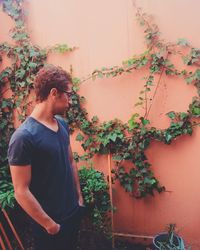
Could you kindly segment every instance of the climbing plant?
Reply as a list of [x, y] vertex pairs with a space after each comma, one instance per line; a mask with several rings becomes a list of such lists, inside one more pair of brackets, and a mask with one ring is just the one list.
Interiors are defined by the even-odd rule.
[[[151, 170], [151, 166], [145, 154], [146, 149], [150, 146], [151, 142], [156, 140], [170, 145], [178, 136], [185, 135], [191, 135], [193, 130], [194, 126], [198, 125], [196, 118], [200, 116], [199, 95], [199, 74], [200, 70], [197, 68], [199, 61], [199, 50], [190, 46], [186, 39], [179, 39], [177, 44], [167, 43], [160, 39], [160, 33], [158, 27], [154, 24], [149, 16], [138, 9], [137, 14], [138, 22], [144, 27], [144, 31], [147, 48], [145, 52], [123, 61], [122, 66], [97, 69], [93, 71], [91, 75], [84, 79], [76, 79], [75, 92], [77, 89], [77, 85], [89, 79], [104, 78], [110, 78], [129, 73], [133, 74], [135, 70], [147, 69], [149, 74], [145, 79], [144, 87], [134, 107], [141, 106], [144, 108], [144, 114], [134, 113], [127, 123], [123, 123], [117, 119], [102, 123], [98, 122], [98, 117], [94, 117], [90, 120], [87, 119], [87, 113], [82, 104], [82, 99], [74, 92], [72, 108], [67, 114], [68, 121], [71, 125], [72, 129], [79, 128], [81, 132], [77, 135], [76, 140], [80, 141], [85, 153], [81, 156], [75, 153], [74, 157], [77, 162], [90, 159], [96, 154], [111, 154], [116, 164], [116, 168], [112, 170], [113, 174], [113, 180], [118, 180], [125, 190], [133, 196], [137, 198], [142, 198], [149, 194], [153, 195], [155, 191], [161, 192], [165, 191], [165, 187], [159, 183], [159, 181]], [[151, 126], [148, 116], [161, 81], [164, 74], [170, 77], [176, 77], [183, 78], [187, 84], [193, 84], [197, 89], [197, 94], [189, 105], [188, 110], [184, 112], [180, 112], [170, 111], [167, 115], [171, 121], [170, 126], [166, 129], [157, 129]], [[175, 65], [170, 61], [170, 57], [177, 54], [181, 56], [186, 66], [183, 70], [176, 69]], [[189, 54], [185, 55], [180, 52], [183, 46], [188, 48]], [[126, 162], [132, 162], [132, 167], [128, 172], [126, 169]], [[187, 65], [194, 65], [194, 71], [187, 71]], [[156, 87], [152, 94], [152, 86]], [[154, 80], [159, 76], [157, 82]]]
[[[112, 171], [113, 175], [113, 181], [119, 181], [126, 191], [130, 193], [133, 197], [140, 198], [159, 192], [165, 191], [165, 187], [161, 185], [151, 169], [151, 165], [148, 160], [145, 151], [150, 146], [152, 141], [159, 141], [168, 144], [172, 144], [173, 140], [182, 135], [191, 135], [194, 128], [198, 123], [197, 120], [200, 115], [200, 70], [198, 69], [200, 58], [200, 50], [191, 46], [185, 39], [179, 39], [177, 44], [167, 43], [160, 38], [160, 33], [158, 28], [152, 21], [149, 16], [138, 9], [137, 14], [138, 21], [144, 30], [146, 45], [146, 52], [123, 61], [121, 66], [109, 67], [103, 67], [100, 69], [96, 69], [87, 77], [81, 79], [73, 78], [73, 87], [72, 104], [70, 109], [66, 114], [66, 118], [72, 131], [79, 130], [76, 140], [80, 142], [85, 152], [82, 156], [74, 152], [74, 158], [77, 162], [82, 161], [91, 161], [94, 155], [99, 154], [111, 154], [116, 166]], [[4, 10], [15, 22], [15, 26], [11, 31], [11, 35], [15, 45], [11, 45], [5, 42], [0, 44], [0, 64], [5, 56], [9, 57], [13, 64], [0, 72], [0, 117], [1, 119], [0, 130], [1, 141], [0, 146], [1, 153], [0, 158], [0, 203], [4, 206], [6, 205], [13, 206], [13, 191], [8, 171], [7, 152], [8, 142], [10, 137], [14, 130], [13, 121], [13, 111], [17, 112], [19, 120], [23, 121], [27, 114], [27, 109], [30, 104], [29, 96], [33, 88], [33, 83], [35, 75], [41, 67], [45, 64], [48, 54], [53, 51], [64, 53], [75, 49], [65, 44], [61, 45], [56, 45], [50, 48], [42, 49], [38, 46], [32, 44], [25, 27], [25, 20], [22, 6], [23, 0], [3, 0], [1, 4]], [[96, 115], [89, 121], [84, 105], [85, 98], [77, 94], [82, 83], [90, 79], [103, 78], [113, 78], [123, 74], [131, 74], [142, 69], [148, 69], [149, 75], [145, 77], [144, 87], [140, 94], [134, 108], [140, 106], [144, 108], [144, 114], [137, 113], [133, 113], [128, 122], [124, 123], [117, 119], [101, 123]], [[177, 77], [184, 79], [187, 84], [193, 84], [197, 89], [197, 94], [185, 112], [178, 112], [172, 111], [167, 114], [171, 121], [170, 126], [166, 129], [158, 129], [151, 126], [148, 116], [161, 81], [164, 74], [175, 79]], [[181, 70], [176, 69], [174, 64], [169, 59], [174, 55], [179, 55], [185, 64], [185, 68]], [[184, 55], [181, 51], [182, 46], [187, 47], [190, 52]], [[130, 162], [132, 166], [128, 172], [126, 168], [126, 162]], [[11, 97], [5, 98], [5, 91], [11, 91]], [[194, 71], [188, 71], [186, 65], [194, 66]], [[152, 86], [156, 86], [153, 93]]]

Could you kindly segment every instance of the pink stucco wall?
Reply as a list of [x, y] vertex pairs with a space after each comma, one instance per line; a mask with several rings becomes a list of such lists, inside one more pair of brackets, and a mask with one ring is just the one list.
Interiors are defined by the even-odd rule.
[[[95, 69], [107, 66], [120, 65], [123, 60], [144, 51], [145, 47], [142, 29], [135, 20], [135, 11], [131, 0], [112, 0], [106, 1], [88, 0], [84, 1], [72, 0], [42, 0], [33, 0], [26, 3], [26, 7], [28, 11], [27, 22], [32, 41], [42, 47], [46, 47], [58, 43], [64, 43], [78, 47], [74, 52], [64, 55], [55, 54], [49, 56], [49, 62], [69, 70], [71, 64], [73, 68], [73, 75], [79, 77], [85, 77]], [[153, 235], [163, 230], [166, 224], [175, 222], [186, 242], [195, 250], [200, 249], [200, 239], [199, 235], [200, 223], [200, 197], [199, 193], [200, 187], [200, 162], [199, 158], [200, 138], [200, 131], [197, 127], [191, 137], [185, 136], [178, 139], [169, 146], [154, 142], [147, 153], [156, 175], [169, 192], [139, 200], [132, 199], [117, 183], [114, 187], [114, 203], [118, 209], [114, 218], [114, 231], [141, 235]], [[140, 91], [143, 85], [141, 78], [149, 73], [143, 69], [136, 73], [128, 74], [112, 79], [99, 79], [93, 82], [88, 80], [81, 87], [80, 93], [85, 96], [87, 100], [86, 107], [89, 112], [89, 116], [97, 115], [101, 121], [118, 118], [125, 122], [129, 119], [132, 113], [144, 111], [135, 108], [134, 104], [137, 100]], [[196, 47], [200, 47], [199, 27], [200, 23], [199, 15], [200, 1], [172, 0], [165, 1], [155, 0], [139, 0], [135, 3], [144, 9], [148, 14], [152, 14], [162, 33], [163, 38], [172, 42], [176, 42], [178, 38], [186, 38]], [[179, 111], [186, 111], [189, 103], [196, 92], [195, 87], [186, 85], [184, 81], [176, 78], [171, 78], [163, 76], [149, 116], [153, 127], [166, 128], [169, 124], [169, 120], [164, 114], [172, 110]], [[12, 25], [12, 21], [0, 11], [0, 21], [1, 25], [0, 42], [10, 39], [8, 35], [8, 30]], [[108, 166], [106, 156], [95, 160], [95, 166], [107, 173]], [[73, 150], [80, 150], [79, 144], [72, 139]], [[178, 60], [177, 66], [181, 66]], [[5, 61], [4, 65], [9, 62]]]

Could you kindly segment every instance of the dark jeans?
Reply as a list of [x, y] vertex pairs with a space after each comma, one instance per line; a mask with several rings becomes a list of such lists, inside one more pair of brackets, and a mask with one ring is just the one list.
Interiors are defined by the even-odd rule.
[[33, 230], [34, 241], [35, 246], [34, 250], [75, 250], [76, 248], [78, 233], [82, 216], [83, 216], [84, 211], [84, 207], [79, 207], [75, 213], [71, 216], [60, 223], [61, 227], [59, 233], [52, 235], [48, 234], [40, 225], [34, 225]]

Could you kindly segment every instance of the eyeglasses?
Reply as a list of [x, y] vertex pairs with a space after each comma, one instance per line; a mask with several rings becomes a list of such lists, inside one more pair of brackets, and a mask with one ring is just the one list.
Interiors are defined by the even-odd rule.
[[68, 97], [71, 97], [73, 94], [73, 92], [69, 91], [71, 92], [65, 91], [64, 90], [62, 91], [68, 95]]
[[69, 96], [67, 97], [70, 97], [74, 94], [72, 93], [74, 92], [70, 91], [61, 90], [60, 89], [58, 90], [65, 93]]

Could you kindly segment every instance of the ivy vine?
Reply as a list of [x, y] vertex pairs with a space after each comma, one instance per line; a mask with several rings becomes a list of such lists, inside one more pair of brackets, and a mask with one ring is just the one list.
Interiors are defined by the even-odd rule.
[[[192, 134], [194, 126], [198, 125], [197, 120], [200, 114], [200, 98], [199, 69], [195, 67], [199, 62], [199, 50], [190, 46], [186, 39], [179, 39], [177, 44], [167, 43], [160, 39], [160, 33], [158, 27], [154, 24], [149, 16], [138, 9], [137, 14], [137, 18], [139, 22], [144, 28], [145, 37], [147, 49], [143, 54], [134, 56], [127, 60], [123, 61], [122, 66], [117, 66], [108, 68], [104, 67], [93, 71], [91, 75], [83, 79], [76, 79], [76, 86], [74, 89], [73, 104], [70, 111], [67, 114], [68, 121], [71, 125], [72, 129], [78, 128], [80, 131], [75, 140], [80, 141], [85, 153], [81, 156], [76, 153], [74, 155], [75, 161], [90, 160], [96, 154], [112, 154], [112, 158], [116, 165], [116, 168], [112, 170], [113, 176], [113, 181], [118, 180], [125, 190], [130, 193], [133, 197], [140, 198], [144, 197], [149, 194], [154, 196], [154, 191], [163, 192], [165, 188], [155, 176], [151, 169], [151, 165], [146, 157], [145, 152], [150, 145], [152, 141], [159, 141], [165, 144], [170, 144], [179, 136]], [[123, 123], [117, 119], [102, 123], [98, 122], [98, 117], [94, 117], [89, 121], [87, 118], [87, 113], [82, 104], [83, 97], [79, 97], [76, 92], [78, 88], [77, 85], [89, 79], [116, 77], [125, 73], [134, 73], [134, 70], [149, 69], [149, 76], [145, 78], [144, 88], [141, 92], [135, 107], [140, 106], [144, 107], [144, 115], [142, 116], [138, 113], [133, 114], [127, 123]], [[162, 77], [164, 74], [170, 77], [182, 77], [187, 84], [193, 84], [197, 89], [197, 96], [193, 97], [192, 101], [186, 112], [180, 112], [170, 111], [167, 115], [171, 120], [170, 126], [166, 129], [161, 130], [150, 126], [150, 122], [148, 118], [149, 113]], [[192, 65], [196, 68], [194, 71], [180, 70], [176, 69], [175, 65], [170, 61], [170, 57], [177, 54], [181, 56], [185, 65]], [[186, 46], [191, 52], [187, 55], [183, 55], [180, 51], [182, 46]], [[128, 172], [126, 166], [126, 162], [132, 162], [132, 167]], [[152, 91], [151, 87], [157, 85], [152, 97], [148, 94]], [[155, 81], [155, 75], [159, 75], [157, 84]]]

